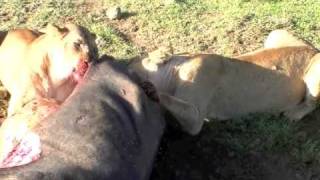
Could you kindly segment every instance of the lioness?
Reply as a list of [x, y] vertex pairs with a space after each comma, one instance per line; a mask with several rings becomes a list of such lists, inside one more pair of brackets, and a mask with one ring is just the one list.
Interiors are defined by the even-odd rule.
[[130, 69], [139, 75], [142, 79], [152, 82], [158, 91], [160, 103], [176, 117], [184, 130], [191, 134], [197, 134], [201, 129], [205, 118], [227, 119], [242, 116], [249, 113], [262, 112], [269, 112], [274, 113], [283, 112], [289, 119], [294, 120], [300, 119], [315, 108], [315, 103], [319, 93], [319, 81], [317, 72], [320, 55], [318, 50], [307, 45], [290, 47], [281, 47], [275, 48], [268, 48], [236, 58], [230, 58], [212, 54], [180, 55], [173, 55], [172, 57], [161, 59], [152, 57], [146, 58], [141, 61], [135, 61], [130, 64]]
[[[305, 82], [306, 88], [306, 93], [304, 98], [304, 102], [302, 103], [291, 111], [285, 114], [292, 120], [299, 120], [303, 117], [310, 112], [315, 109], [317, 101], [319, 97], [320, 87], [320, 79], [318, 74], [319, 66], [319, 50], [310, 43], [304, 40], [297, 37], [285, 30], [274, 30], [269, 34], [264, 43], [264, 49], [259, 50], [236, 57], [235, 58], [262, 66], [263, 67], [283, 72], [292, 77], [293, 76], [300, 77]], [[284, 58], [279, 58], [275, 55], [284, 55], [288, 56], [288, 59]]]
[[35, 126], [39, 126], [39, 123], [46, 117], [58, 108], [58, 104], [53, 105], [54, 102], [49, 105], [39, 104], [37, 99], [33, 99], [26, 104], [17, 112], [10, 116], [1, 124], [0, 131], [0, 168], [7, 168], [17, 166], [24, 165], [36, 160], [40, 157], [41, 149], [39, 136], [33, 132]]
[[79, 77], [83, 75], [88, 66], [88, 63], [94, 59], [97, 54], [97, 48], [94, 40], [95, 36], [83, 27], [72, 24], [68, 24], [62, 28], [49, 24], [43, 32], [39, 32], [27, 29], [20, 29], [12, 30], [6, 33], [2, 31], [0, 41], [0, 80], [4, 86], [9, 92], [11, 96], [9, 103], [8, 116], [12, 115], [20, 109], [26, 103], [35, 97], [46, 97], [54, 99], [59, 103], [65, 100], [75, 86]]

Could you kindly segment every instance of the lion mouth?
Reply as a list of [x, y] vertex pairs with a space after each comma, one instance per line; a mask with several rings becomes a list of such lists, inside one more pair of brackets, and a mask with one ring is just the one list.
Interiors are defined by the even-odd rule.
[[86, 73], [89, 67], [89, 63], [85, 61], [79, 61], [79, 64], [78, 62], [76, 69], [75, 67], [72, 74], [75, 80], [78, 81], [82, 79]]

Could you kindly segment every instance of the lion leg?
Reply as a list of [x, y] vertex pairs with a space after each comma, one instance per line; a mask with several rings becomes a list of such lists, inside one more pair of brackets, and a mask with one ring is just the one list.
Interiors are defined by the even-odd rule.
[[182, 129], [192, 135], [195, 135], [199, 133], [203, 125], [203, 118], [200, 117], [200, 113], [198, 109], [196, 107], [189, 103], [175, 97], [166, 94], [160, 93], [159, 94], [160, 104], [164, 106], [168, 111], [172, 113], [172, 115], [176, 117], [182, 127]]
[[284, 112], [284, 115], [291, 121], [298, 121], [300, 120], [306, 115], [313, 111], [316, 107], [316, 100], [312, 97], [308, 95], [306, 95], [306, 99], [304, 101], [293, 108], [289, 110]]
[[269, 34], [264, 43], [264, 48], [276, 48], [292, 46], [308, 46], [313, 47], [309, 43], [300, 39], [296, 37], [292, 34], [285, 30], [274, 30]]
[[20, 115], [20, 114], [16, 116], [11, 116], [6, 119], [5, 119], [0, 128], [0, 164], [1, 164], [5, 157], [13, 148], [16, 144], [15, 139], [21, 139], [26, 131], [27, 131], [27, 124], [24, 117], [20, 118], [16, 118], [21, 116]]
[[23, 165], [34, 161], [40, 157], [41, 150], [40, 139], [38, 135], [32, 132], [29, 126], [29, 121], [36, 118], [33, 114], [33, 112], [25, 111], [17, 113], [15, 115], [7, 118], [3, 123], [0, 128], [0, 169], [5, 168]]
[[319, 73], [320, 67], [320, 54], [316, 54], [311, 60], [312, 64], [311, 64], [309, 69], [305, 75], [303, 79], [306, 85], [306, 92], [305, 97], [303, 102], [294, 108], [285, 113], [285, 114], [289, 119], [294, 120], [299, 120], [312, 111], [316, 108], [317, 101], [320, 93], [320, 71]]

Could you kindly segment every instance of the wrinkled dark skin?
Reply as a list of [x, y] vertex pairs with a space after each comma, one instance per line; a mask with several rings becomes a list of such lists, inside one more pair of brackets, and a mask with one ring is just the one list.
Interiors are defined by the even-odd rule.
[[152, 83], [148, 81], [144, 81], [144, 82], [139, 83], [140, 86], [148, 97], [152, 100], [156, 102], [159, 102], [159, 97], [157, 93], [157, 91], [155, 87]]
[[153, 160], [164, 128], [164, 121], [161, 115], [159, 107], [153, 102], [148, 99], [144, 93], [137, 85], [127, 74], [125, 68], [112, 60], [108, 59], [92, 64], [89, 70], [83, 81], [76, 87], [75, 91], [67, 101], [60, 107], [58, 111], [42, 121], [35, 131], [41, 137], [42, 151], [41, 158], [37, 161], [27, 165], [9, 169], [4, 169], [0, 170], [0, 179], [39, 180], [54, 179], [52, 180], [69, 179], [84, 180], [93, 179], [116, 180], [148, 180], [152, 167]]

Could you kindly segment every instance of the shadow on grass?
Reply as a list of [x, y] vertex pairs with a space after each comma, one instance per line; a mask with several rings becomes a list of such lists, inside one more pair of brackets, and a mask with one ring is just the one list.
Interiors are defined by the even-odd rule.
[[181, 132], [178, 126], [170, 116], [166, 118], [169, 122], [169, 126], [162, 140], [159, 152], [154, 167], [151, 180], [230, 180], [280, 180], [284, 179], [297, 180], [309, 179], [311, 177], [320, 177], [318, 165], [320, 157], [320, 129], [320, 110], [318, 110], [297, 123], [291, 123], [281, 117], [262, 115], [255, 115], [244, 119], [221, 122], [212, 122], [205, 124], [202, 132], [196, 136], [190, 136]]

